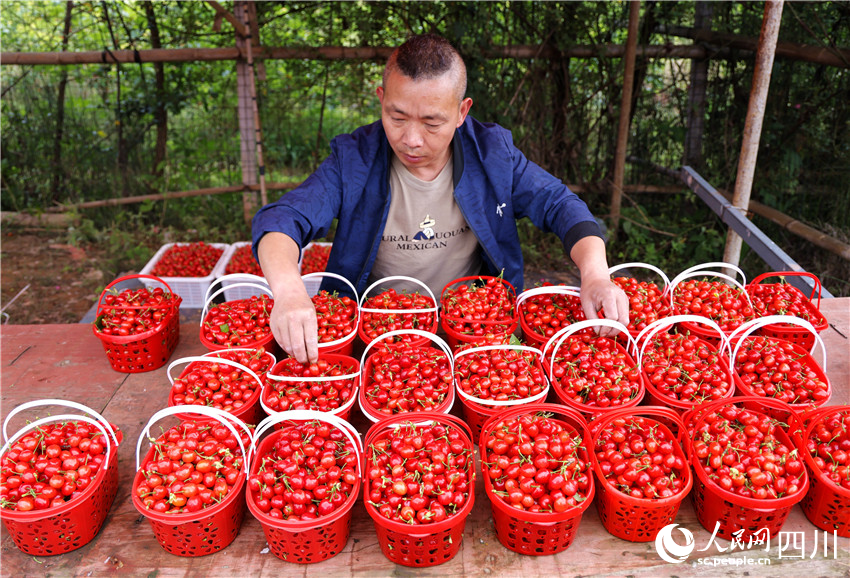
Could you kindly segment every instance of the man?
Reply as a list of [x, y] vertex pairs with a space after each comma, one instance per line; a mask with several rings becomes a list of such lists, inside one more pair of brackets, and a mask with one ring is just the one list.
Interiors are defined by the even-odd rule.
[[462, 58], [444, 38], [430, 34], [410, 38], [390, 55], [377, 95], [382, 108], [382, 120], [333, 139], [330, 156], [301, 186], [258, 211], [253, 222], [253, 247], [276, 299], [271, 318], [272, 331], [283, 349], [302, 362], [318, 359], [316, 313], [301, 281], [297, 265], [301, 247], [311, 240], [325, 235], [335, 218], [339, 220], [327, 269], [348, 278], [361, 293], [372, 281], [390, 275], [407, 275], [424, 281], [438, 297], [444, 283], [465, 275], [503, 275], [522, 291], [523, 260], [515, 220], [527, 216], [542, 230], [556, 232], [581, 274], [582, 307], [590, 320], [604, 307], [606, 317], [628, 324], [628, 299], [609, 279], [604, 243], [597, 224], [584, 203], [561, 182], [530, 161], [513, 145], [509, 132], [497, 125], [481, 123], [468, 116], [473, 99], [466, 97], [466, 70]]

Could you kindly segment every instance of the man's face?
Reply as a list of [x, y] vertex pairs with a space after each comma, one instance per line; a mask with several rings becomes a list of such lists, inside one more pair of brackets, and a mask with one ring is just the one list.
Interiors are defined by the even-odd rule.
[[403, 164], [417, 178], [427, 181], [434, 180], [449, 159], [449, 148], [456, 129], [463, 123], [472, 104], [472, 100], [467, 98], [458, 103], [457, 90], [453, 76], [448, 73], [433, 79], [414, 80], [394, 70], [387, 78], [385, 87], [378, 87], [377, 93], [382, 106], [382, 122], [390, 145]]

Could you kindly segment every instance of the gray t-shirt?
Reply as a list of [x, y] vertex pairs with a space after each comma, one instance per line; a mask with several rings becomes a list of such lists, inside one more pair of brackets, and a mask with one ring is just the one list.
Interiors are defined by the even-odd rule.
[[[437, 177], [431, 181], [423, 181], [412, 175], [399, 159], [393, 155], [390, 173], [391, 203], [379, 250], [369, 279], [370, 283], [384, 277], [402, 275], [415, 278], [426, 284], [432, 291], [439, 305], [440, 294], [444, 286], [455, 278], [479, 274], [481, 263], [478, 241], [453, 198], [453, 163], [451, 158]], [[415, 285], [405, 282], [388, 284], [399, 290], [417, 290]], [[377, 287], [370, 296], [380, 291]]]

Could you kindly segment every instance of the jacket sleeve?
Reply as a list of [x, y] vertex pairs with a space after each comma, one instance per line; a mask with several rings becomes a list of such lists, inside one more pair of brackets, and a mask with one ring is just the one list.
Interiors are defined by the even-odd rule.
[[509, 131], [505, 130], [503, 134], [513, 162], [513, 189], [512, 198], [514, 211], [516, 218], [528, 217], [543, 232], [554, 232], [561, 240], [568, 255], [576, 242], [587, 236], [596, 236], [604, 238], [600, 227], [584, 201], [575, 194], [561, 181], [528, 159], [513, 143]]
[[258, 243], [267, 232], [280, 232], [289, 236], [302, 248], [313, 239], [324, 236], [330, 227], [339, 210], [342, 194], [341, 166], [339, 150], [332, 141], [330, 156], [298, 187], [283, 195], [280, 199], [261, 208], [254, 217], [252, 223], [252, 248], [256, 258]]

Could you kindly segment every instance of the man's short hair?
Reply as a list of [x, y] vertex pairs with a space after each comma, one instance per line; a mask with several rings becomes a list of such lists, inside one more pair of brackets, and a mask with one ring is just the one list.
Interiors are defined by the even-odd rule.
[[447, 73], [451, 73], [455, 78], [458, 90], [458, 101], [464, 98], [466, 90], [466, 68], [461, 56], [448, 40], [436, 34], [429, 33], [411, 37], [393, 51], [388, 60], [383, 75], [383, 84], [385, 89], [387, 78], [391, 72], [396, 71], [414, 80], [437, 78]]

